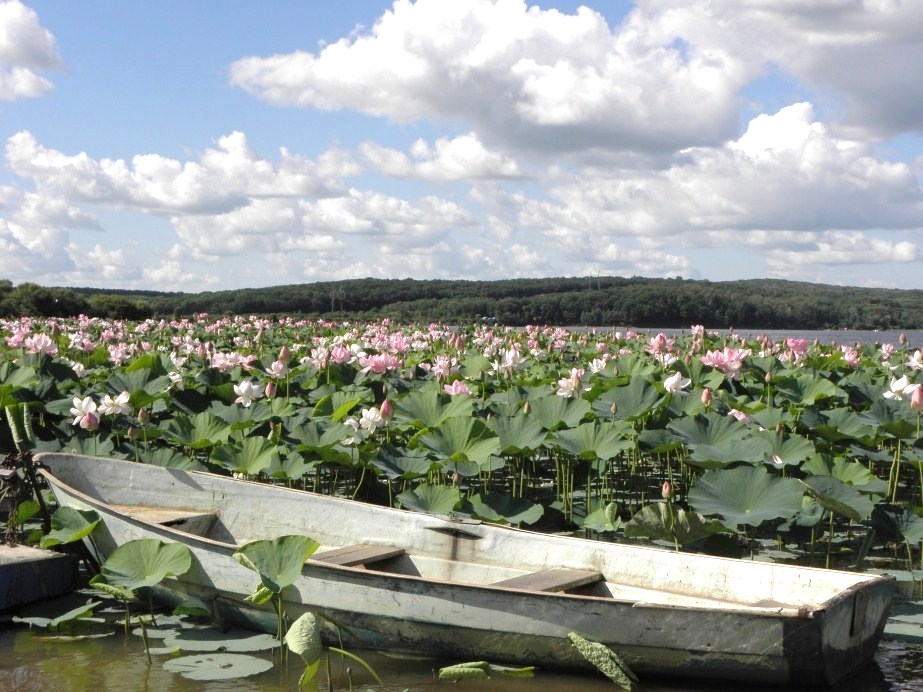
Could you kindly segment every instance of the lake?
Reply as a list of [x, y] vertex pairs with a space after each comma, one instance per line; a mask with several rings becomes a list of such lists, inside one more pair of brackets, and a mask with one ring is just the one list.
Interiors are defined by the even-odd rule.
[[[211, 682], [188, 680], [163, 668], [167, 655], [154, 655], [152, 665], [148, 664], [140, 636], [129, 635], [127, 640], [121, 629], [105, 638], [76, 641], [60, 641], [42, 636], [43, 631], [6, 623], [0, 629], [0, 690], [14, 692], [42, 692], [54, 690], [83, 691], [151, 691], [272, 692], [298, 689], [298, 680], [304, 667], [294, 655], [285, 666], [278, 664], [268, 671], [251, 677]], [[538, 669], [534, 677], [526, 679], [494, 677], [489, 680], [464, 680], [454, 684], [436, 681], [435, 674], [439, 667], [462, 662], [396, 657], [374, 652], [357, 651], [374, 669], [386, 684], [382, 687], [374, 684], [374, 680], [354, 663], [348, 676], [342, 658], [330, 655], [331, 687], [327, 686], [327, 665], [322, 662], [318, 676], [320, 684], [303, 688], [309, 690], [347, 690], [351, 677], [354, 689], [419, 692], [442, 689], [508, 692], [531, 692], [545, 690], [583, 692], [610, 691], [618, 688], [602, 676], [564, 675]], [[879, 648], [874, 663], [859, 675], [838, 686], [834, 692], [873, 692], [923, 690], [923, 626], [916, 626], [921, 634], [916, 643], [886, 638]], [[745, 686], [673, 680], [643, 680], [633, 689], [643, 692], [665, 692], [725, 690], [741, 689]], [[771, 690], [790, 692], [803, 689], [745, 685], [747, 690]], [[270, 651], [253, 654], [271, 660]], [[151, 646], [159, 646], [153, 638]]]

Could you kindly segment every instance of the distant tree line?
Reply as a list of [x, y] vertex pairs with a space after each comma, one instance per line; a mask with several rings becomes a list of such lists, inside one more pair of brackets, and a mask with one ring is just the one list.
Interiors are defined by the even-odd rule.
[[442, 322], [459, 324], [487, 320], [513, 326], [529, 324], [658, 327], [684, 328], [696, 323], [716, 327], [782, 329], [923, 329], [923, 291], [847, 287], [764, 279], [723, 282], [697, 280], [608, 277], [517, 279], [494, 281], [364, 279], [199, 293], [48, 288], [28, 283], [14, 287], [9, 281], [0, 281], [0, 315], [62, 316], [84, 314], [133, 320], [150, 316], [182, 316], [200, 313], [221, 314], [295, 315], [310, 318], [345, 319], [391, 319], [401, 322]]

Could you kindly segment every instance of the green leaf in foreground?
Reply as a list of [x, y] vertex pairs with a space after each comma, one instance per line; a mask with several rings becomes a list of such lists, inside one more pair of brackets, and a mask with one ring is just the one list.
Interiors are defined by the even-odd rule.
[[639, 683], [638, 679], [625, 663], [610, 649], [602, 644], [590, 641], [571, 631], [568, 636], [572, 644], [586, 659], [611, 680], [625, 690], [631, 690], [633, 683]]
[[242, 565], [258, 573], [262, 582], [257, 588], [257, 592], [268, 590], [272, 596], [280, 594], [283, 589], [295, 583], [299, 576], [308, 557], [319, 547], [318, 543], [309, 537], [298, 535], [288, 535], [269, 540], [258, 540], [245, 544], [233, 554], [233, 558]]
[[303, 685], [313, 679], [318, 669], [322, 652], [322, 644], [319, 625], [317, 620], [313, 613], [307, 612], [294, 621], [285, 636], [284, 641], [289, 650], [299, 656], [305, 664], [306, 668], [300, 679], [298, 684]]

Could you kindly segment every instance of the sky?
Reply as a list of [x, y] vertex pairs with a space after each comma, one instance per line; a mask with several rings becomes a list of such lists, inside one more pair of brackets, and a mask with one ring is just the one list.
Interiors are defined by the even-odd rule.
[[923, 289], [923, 2], [919, 0], [658, 0], [524, 3], [519, 0], [350, 0], [246, 0], [0, 0], [0, 279], [53, 286], [192, 291], [274, 286], [356, 278], [479, 279], [616, 276], [677, 277], [715, 281], [770, 278], [867, 287]]

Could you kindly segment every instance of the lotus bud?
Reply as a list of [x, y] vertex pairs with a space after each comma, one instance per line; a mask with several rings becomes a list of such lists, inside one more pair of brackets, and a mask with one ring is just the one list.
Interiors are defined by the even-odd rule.
[[291, 353], [287, 345], [283, 345], [280, 350], [278, 360], [284, 364], [288, 363], [291, 357]]
[[141, 408], [138, 413], [138, 419], [140, 424], [145, 425], [150, 424], [150, 411], [146, 408]]
[[770, 384], [772, 380], [772, 373], [768, 371], [764, 377], [764, 381], [766, 384]]
[[919, 411], [923, 410], [923, 386], [917, 385], [912, 393], [910, 402], [911, 404], [911, 408], [915, 411]]
[[706, 388], [702, 390], [701, 399], [701, 403], [706, 407], [710, 406], [713, 400], [712, 392], [710, 388]]
[[385, 399], [382, 403], [379, 409], [379, 412], [383, 420], [388, 421], [393, 415], [393, 409], [391, 404], [389, 400]]
[[672, 485], [669, 481], [664, 481], [661, 487], [661, 491], [663, 499], [667, 500], [671, 500], [674, 496], [674, 491]]
[[265, 395], [267, 399], [272, 399], [276, 396], [277, 390], [277, 384], [273, 381], [268, 381], [265, 386]]
[[901, 332], [898, 339], [901, 346], [906, 346], [907, 342], [907, 338], [905, 334], [906, 333]]
[[127, 433], [127, 438], [132, 441], [137, 440], [139, 436], [137, 428], [133, 426], [129, 426]]
[[609, 408], [610, 412], [613, 416], [617, 413], [618, 409], [617, 403], [613, 402], [610, 406]]
[[85, 412], [80, 421], [80, 426], [88, 431], [93, 431], [97, 429], [99, 424], [99, 418], [92, 412]]

